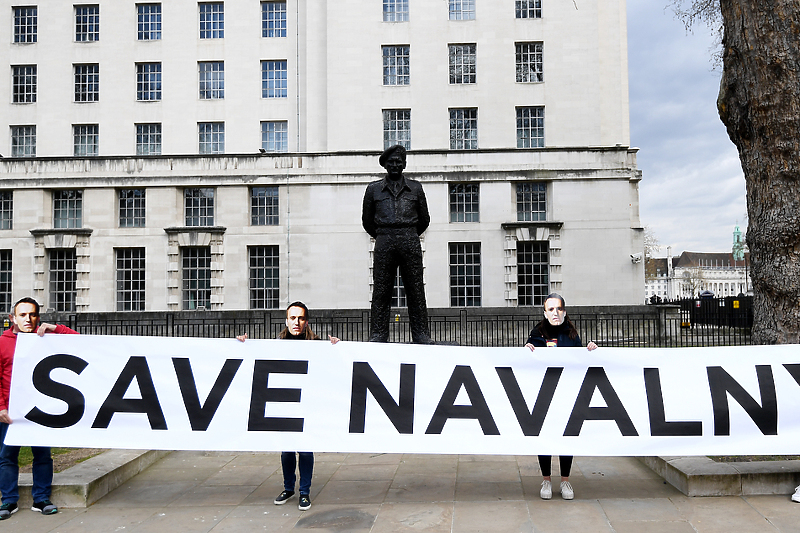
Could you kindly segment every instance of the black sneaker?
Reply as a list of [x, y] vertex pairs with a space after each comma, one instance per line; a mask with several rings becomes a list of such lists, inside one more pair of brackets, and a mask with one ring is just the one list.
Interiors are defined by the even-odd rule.
[[276, 505], [283, 505], [294, 495], [294, 491], [290, 491], [284, 490], [275, 498], [274, 503]]
[[11, 515], [18, 511], [18, 506], [16, 502], [12, 503], [5, 503], [0, 506], [0, 520], [4, 520], [10, 518]]
[[45, 515], [50, 515], [58, 513], [58, 508], [49, 500], [44, 500], [42, 501], [33, 503], [31, 510], [35, 512], [39, 512]]
[[299, 501], [298, 509], [302, 511], [306, 511], [307, 510], [311, 507], [311, 502], [309, 496], [309, 495], [300, 494]]

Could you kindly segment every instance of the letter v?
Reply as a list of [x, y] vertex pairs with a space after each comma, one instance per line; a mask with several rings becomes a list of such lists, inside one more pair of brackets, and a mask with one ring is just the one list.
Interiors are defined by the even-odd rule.
[[496, 371], [506, 392], [519, 424], [525, 436], [539, 436], [545, 418], [553, 398], [563, 367], [548, 367], [538, 394], [533, 410], [529, 413], [527, 404], [512, 369], [508, 367], [496, 367]]
[[191, 426], [193, 431], [206, 431], [221, 402], [242, 362], [241, 359], [227, 359], [203, 405], [201, 407], [197, 389], [190, 362], [188, 358], [172, 358], [173, 364], [183, 400]]

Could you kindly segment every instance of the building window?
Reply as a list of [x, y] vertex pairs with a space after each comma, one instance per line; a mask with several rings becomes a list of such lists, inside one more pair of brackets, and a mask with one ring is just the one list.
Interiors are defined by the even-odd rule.
[[76, 252], [74, 248], [67, 249], [50, 249], [49, 266], [49, 298], [50, 306], [57, 312], [74, 312], [76, 308], [76, 280], [77, 276], [76, 267]]
[[450, 243], [449, 248], [450, 282], [450, 301], [452, 307], [464, 307], [481, 306], [481, 260], [480, 243]]
[[524, 107], [516, 109], [517, 148], [540, 148], [545, 146], [544, 141], [544, 107]]
[[526, 43], [516, 43], [516, 82], [530, 83], [539, 82], [543, 82], [543, 43], [539, 42], [530, 42]]
[[277, 309], [279, 305], [279, 249], [275, 244], [268, 246], [248, 246], [249, 265], [250, 309]]
[[549, 287], [549, 257], [547, 241], [517, 241], [517, 280], [518, 306], [538, 306], [543, 305], [546, 297], [550, 292]]
[[11, 313], [12, 299], [12, 250], [0, 250], [0, 312], [7, 313]]
[[200, 17], [200, 39], [209, 39], [224, 38], [224, 3], [199, 3]]
[[188, 188], [184, 190], [184, 204], [185, 226], [214, 226], [214, 188]]
[[12, 157], [36, 157], [36, 125], [25, 125], [23, 126], [11, 126], [11, 153]]
[[546, 184], [541, 182], [517, 183], [517, 221], [546, 221]]
[[220, 99], [224, 98], [224, 62], [198, 62], [199, 76], [199, 95], [200, 99]]
[[516, 18], [542, 18], [541, 0], [516, 0]]
[[223, 154], [225, 149], [225, 132], [224, 123], [218, 122], [213, 122], [209, 123], [198, 123], [199, 143], [199, 154]]
[[479, 184], [474, 183], [468, 184], [453, 184], [449, 186], [450, 222], [479, 222]]
[[402, 145], [405, 149], [410, 149], [410, 135], [411, 131], [410, 120], [411, 109], [391, 109], [389, 110], [383, 110], [383, 121], [384, 149], [388, 148], [395, 145]]
[[96, 124], [85, 124], [83, 125], [73, 125], [74, 156], [79, 157], [94, 156], [98, 156], [99, 138], [99, 126]]
[[99, 5], [79, 5], [75, 7], [76, 26], [75, 31], [76, 35], [75, 40], [78, 42], [88, 42], [99, 41]]
[[398, 267], [395, 277], [394, 285], [392, 291], [391, 307], [396, 308], [403, 308], [408, 307], [406, 293], [399, 267]]
[[288, 87], [287, 81], [288, 77], [287, 60], [268, 60], [261, 62], [262, 72], [262, 98], [286, 98]]
[[409, 20], [409, 9], [408, 0], [383, 0], [383, 21], [388, 22], [404, 22]]
[[210, 305], [211, 287], [211, 254], [210, 247], [184, 247], [181, 249], [182, 255], [182, 306], [184, 310], [195, 310], [201, 308], [208, 309]]
[[472, 150], [478, 148], [477, 124], [477, 109], [471, 108], [465, 109], [450, 109], [450, 150]]
[[261, 3], [262, 13], [262, 37], [268, 38], [277, 37], [286, 37], [287, 25], [287, 5], [285, 1], [268, 1]]
[[161, 40], [161, 34], [162, 24], [161, 3], [154, 4], [137, 4], [137, 11], [138, 23], [137, 36], [138, 40]]
[[449, 20], [475, 20], [475, 0], [449, 0]]
[[121, 189], [118, 191], [119, 203], [119, 227], [123, 228], [130, 227], [145, 227], [145, 189]]
[[279, 191], [277, 186], [267, 186], [265, 187], [252, 187], [250, 192], [251, 220], [251, 225], [256, 226], [279, 225]]
[[23, 7], [14, 7], [14, 25], [13, 29], [14, 35], [14, 43], [37, 43], [38, 21], [38, 10], [37, 6], [25, 6]]
[[284, 121], [265, 121], [261, 123], [262, 145], [262, 149], [267, 152], [288, 152], [288, 122]]
[[449, 80], [450, 84], [472, 84], [476, 83], [476, 44], [452, 44], [448, 45], [449, 53]]
[[388, 46], [382, 46], [383, 76], [383, 85], [389, 86], [404, 85], [409, 85], [410, 81], [410, 47], [407, 45], [392, 45]]
[[74, 102], [92, 102], [99, 101], [99, 64], [76, 64], [74, 67]]
[[162, 97], [162, 67], [161, 63], [136, 63], [137, 83], [137, 101], [160, 101]]
[[12, 67], [12, 103], [33, 103], [37, 101], [37, 65], [18, 65]]
[[161, 129], [162, 127], [160, 123], [154, 123], [150, 124], [136, 124], [136, 155], [161, 155]]
[[13, 192], [9, 190], [0, 191], [0, 229], [5, 230], [13, 229]]
[[145, 311], [145, 248], [115, 248], [116, 258], [116, 289], [117, 311]]
[[73, 229], [82, 227], [82, 191], [78, 190], [57, 190], [53, 192], [53, 216], [54, 228], [59, 229]]

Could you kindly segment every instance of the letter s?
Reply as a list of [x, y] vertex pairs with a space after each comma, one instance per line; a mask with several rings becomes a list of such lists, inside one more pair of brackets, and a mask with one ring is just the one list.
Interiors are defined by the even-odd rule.
[[44, 395], [64, 401], [67, 405], [67, 410], [63, 414], [57, 415], [46, 413], [35, 407], [25, 415], [26, 419], [46, 427], [55, 428], [65, 428], [73, 425], [80, 421], [84, 413], [85, 407], [85, 398], [79, 390], [64, 384], [51, 380], [50, 373], [57, 368], [64, 368], [80, 374], [89, 364], [79, 357], [67, 354], [54, 354], [40, 361], [34, 369], [32, 376], [32, 382], [35, 388]]

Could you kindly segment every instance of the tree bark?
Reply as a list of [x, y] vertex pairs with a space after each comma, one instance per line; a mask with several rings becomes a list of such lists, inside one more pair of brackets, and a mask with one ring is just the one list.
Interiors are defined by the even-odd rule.
[[721, 119], [738, 150], [747, 188], [748, 227], [746, 239], [750, 252], [754, 297], [753, 342], [759, 344], [800, 343], [800, 3], [796, 0], [720, 0], [724, 27], [723, 46], [723, 73], [717, 105]]

